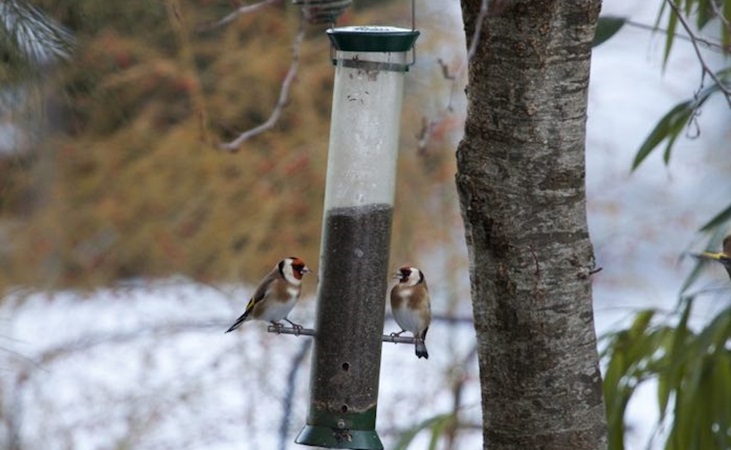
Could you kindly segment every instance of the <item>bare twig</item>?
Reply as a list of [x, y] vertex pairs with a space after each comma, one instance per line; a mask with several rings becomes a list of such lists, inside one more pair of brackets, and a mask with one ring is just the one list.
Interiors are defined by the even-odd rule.
[[671, 8], [678, 18], [679, 21], [689, 36], [698, 60], [702, 68], [701, 85], [706, 75], [712, 79], [716, 83], [718, 87], [724, 94], [729, 106], [731, 106], [731, 88], [716, 75], [713, 70], [709, 67], [704, 58], [699, 47], [698, 39], [687, 22], [685, 18], [680, 11], [678, 6], [671, 0], [666, 0], [666, 2]]
[[731, 24], [725, 17], [723, 13], [720, 9], [720, 6], [714, 1], [709, 2], [709, 3], [711, 7], [714, 11], [714, 13], [724, 26], [731, 31]]
[[482, 0], [481, 7], [477, 17], [474, 34], [473, 34], [469, 48], [467, 56], [467, 61], [471, 60], [475, 53], [478, 45], [481, 34], [482, 26], [488, 11], [488, 0]]
[[299, 350], [292, 360], [287, 379], [287, 388], [283, 400], [283, 410], [282, 419], [279, 432], [279, 450], [285, 450], [290, 438], [288, 435], [290, 419], [292, 412], [292, 407], [295, 394], [296, 382], [297, 375], [301, 368], [303, 360], [311, 346], [313, 340], [306, 340], [302, 342]]
[[[201, 332], [209, 330], [224, 329], [227, 323], [220, 320], [195, 320], [141, 327], [136, 329], [111, 333], [89, 334], [83, 337], [60, 343], [44, 350], [34, 357], [26, 357], [19, 354], [14, 355], [26, 364], [40, 368], [42, 364], [46, 364], [60, 357], [70, 354], [89, 350], [95, 347], [110, 344], [121, 344], [135, 341], [140, 339], [191, 332]], [[316, 330], [307, 328], [300, 329], [287, 327], [277, 327], [269, 325], [268, 331], [272, 333], [311, 336], [316, 336]], [[431, 319], [435, 322], [445, 322], [452, 325], [470, 324], [473, 319], [466, 317], [458, 317], [436, 315]], [[414, 343], [413, 337], [393, 337], [389, 335], [383, 335], [381, 341], [397, 343]], [[12, 350], [5, 350], [14, 353]]]
[[146, 327], [133, 330], [113, 333], [106, 333], [92, 334], [62, 343], [44, 350], [35, 357], [29, 360], [39, 367], [65, 355], [89, 350], [95, 347], [107, 344], [118, 344], [130, 342], [145, 338], [218, 328], [222, 330], [226, 323], [216, 320], [209, 321], [196, 321], [165, 324], [152, 327]]
[[198, 26], [198, 31], [200, 32], [207, 31], [227, 25], [239, 17], [246, 14], [252, 13], [267, 6], [280, 2], [282, 0], [263, 0], [258, 3], [242, 6], [219, 20], [212, 23]]
[[445, 431], [446, 439], [446, 443], [445, 447], [447, 450], [456, 448], [457, 431], [460, 427], [461, 418], [460, 413], [463, 408], [463, 391], [468, 378], [466, 374], [469, 372], [469, 367], [477, 356], [477, 347], [475, 344], [471, 350], [462, 360], [461, 364], [455, 364], [452, 368], [451, 372], [453, 400], [452, 411], [453, 420]]
[[25, 365], [32, 366], [37, 369], [42, 370], [42, 366], [33, 359], [19, 352], [6, 348], [0, 348], [0, 352], [7, 352], [11, 356], [20, 360]]
[[422, 120], [422, 128], [417, 136], [417, 150], [419, 154], [425, 154], [431, 133], [435, 126], [454, 110], [453, 105], [454, 100], [457, 89], [470, 60], [474, 57], [481, 34], [483, 24], [488, 12], [488, 0], [482, 0], [480, 10], [476, 19], [475, 30], [471, 38], [466, 57], [454, 73], [450, 73], [448, 66], [440, 59], [438, 60], [444, 79], [452, 81], [447, 106], [434, 119], [430, 120], [425, 117]]
[[270, 117], [265, 122], [260, 125], [242, 133], [235, 139], [227, 143], [220, 144], [220, 148], [226, 150], [233, 152], [237, 151], [241, 144], [252, 137], [272, 128], [276, 123], [281, 115], [282, 111], [287, 104], [289, 99], [289, 91], [298, 71], [300, 55], [301, 45], [304, 39], [305, 31], [305, 21], [301, 14], [300, 19], [300, 26], [292, 47], [292, 59], [289, 70], [281, 86], [279, 97]]
[[455, 76], [451, 74], [450, 75], [449, 66], [440, 58], [439, 57], [437, 61], [440, 66], [442, 71], [443, 78], [447, 80], [454, 80]]
[[[428, 120], [427, 117], [422, 117], [422, 128], [416, 136], [418, 140], [417, 141], [417, 154], [422, 155], [426, 152], [426, 148], [431, 135], [432, 130], [438, 122], [435, 120]], [[440, 115], [442, 116], [446, 114], [446, 111]], [[450, 111], [452, 109], [447, 109]]]
[[[726, 48], [718, 42], [714, 42], [697, 36], [693, 37], [684, 35], [682, 34], [674, 33], [674, 37], [685, 41], [692, 42], [695, 38], [695, 41], [705, 46], [709, 49], [715, 51], [725, 52]], [[647, 24], [630, 20], [625, 20], [626, 25], [640, 29], [654, 32], [657, 31], [666, 34], [670, 33], [668, 29], [662, 28]]]

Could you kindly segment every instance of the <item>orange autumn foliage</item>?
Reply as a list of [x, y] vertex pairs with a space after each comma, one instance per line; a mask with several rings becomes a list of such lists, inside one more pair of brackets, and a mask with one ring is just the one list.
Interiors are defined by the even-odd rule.
[[[178, 0], [179, 10], [166, 9], [163, 2], [112, 2], [80, 1], [77, 8], [49, 0], [38, 4], [73, 29], [77, 39], [73, 61], [57, 69], [47, 90], [62, 107], [60, 123], [32, 154], [2, 170], [7, 174], [0, 211], [0, 221], [20, 221], [12, 230], [12, 244], [0, 252], [0, 282], [49, 286], [92, 286], [135, 277], [163, 277], [178, 273], [203, 281], [240, 280], [254, 281], [278, 259], [293, 253], [317, 268], [332, 94], [333, 71], [329, 58], [329, 43], [321, 29], [311, 28], [302, 47], [299, 72], [291, 90], [289, 103], [274, 128], [249, 140], [235, 154], [221, 150], [216, 145], [264, 122], [276, 104], [281, 84], [291, 62], [291, 45], [299, 25], [295, 5], [274, 6], [242, 17], [226, 27], [202, 32], [197, 28], [231, 12], [228, 2]], [[427, 205], [435, 184], [450, 184], [453, 165], [448, 140], [434, 142], [429, 163], [414, 152], [414, 131], [402, 132], [403, 145], [392, 251], [399, 258], [413, 257], [422, 243], [430, 241], [435, 227], [434, 210]], [[403, 126], [418, 128], [418, 113], [406, 101]], [[378, 10], [404, 22], [404, 8]]]

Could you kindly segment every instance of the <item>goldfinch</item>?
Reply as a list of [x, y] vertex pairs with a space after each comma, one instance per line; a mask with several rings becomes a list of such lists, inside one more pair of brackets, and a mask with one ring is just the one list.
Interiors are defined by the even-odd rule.
[[393, 286], [390, 295], [390, 300], [393, 317], [402, 330], [397, 333], [392, 333], [392, 336], [398, 336], [406, 331], [412, 332], [415, 340], [415, 352], [418, 358], [428, 358], [428, 353], [425, 344], [425, 339], [431, 320], [430, 298], [427, 285], [423, 274], [419, 269], [407, 266], [399, 269], [393, 276], [399, 281]]
[[247, 320], [252, 319], [268, 321], [278, 328], [282, 326], [279, 321], [284, 320], [291, 324], [293, 328], [302, 328], [302, 326], [291, 322], [287, 317], [300, 297], [302, 276], [310, 271], [303, 261], [296, 257], [288, 257], [279, 262], [262, 280], [248, 303], [244, 312], [226, 332], [230, 332], [234, 330]]
[[729, 277], [731, 277], [731, 235], [729, 235], [724, 238], [722, 246], [723, 251], [719, 253], [708, 252], [704, 252], [696, 256], [703, 259], [709, 259], [717, 261], [721, 263], [729, 274]]

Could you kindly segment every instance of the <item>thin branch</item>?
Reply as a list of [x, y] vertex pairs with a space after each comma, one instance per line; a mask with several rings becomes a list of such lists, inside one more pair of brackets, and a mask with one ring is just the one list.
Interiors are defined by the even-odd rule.
[[263, 0], [258, 3], [242, 6], [215, 22], [199, 26], [197, 31], [200, 32], [209, 31], [227, 25], [243, 15], [255, 12], [267, 6], [280, 2], [282, 0]]
[[134, 330], [111, 333], [105, 333], [91, 334], [53, 346], [41, 352], [33, 358], [26, 358], [39, 367], [63, 356], [88, 350], [98, 346], [109, 344], [121, 344], [151, 337], [212, 329], [223, 329], [225, 323], [218, 320], [202, 321], [182, 322], [158, 325], [153, 327], [139, 328]]
[[279, 98], [268, 120], [260, 125], [244, 132], [231, 142], [220, 144], [220, 148], [231, 152], [235, 152], [243, 142], [259, 134], [272, 128], [276, 123], [281, 115], [283, 108], [288, 104], [290, 87], [294, 80], [298, 71], [301, 47], [305, 33], [304, 19], [301, 14], [300, 19], [300, 26], [292, 47], [292, 61], [288, 72], [281, 86]]
[[299, 350], [292, 360], [287, 379], [287, 388], [283, 400], [283, 411], [279, 434], [279, 450], [286, 450], [289, 439], [288, 433], [290, 420], [292, 413], [292, 409], [296, 386], [296, 378], [302, 366], [303, 361], [312, 344], [312, 340], [306, 340], [302, 342]]
[[453, 399], [452, 411], [453, 421], [447, 427], [445, 431], [446, 438], [446, 443], [445, 448], [449, 450], [456, 448], [457, 433], [461, 420], [460, 413], [463, 408], [463, 393], [464, 387], [469, 378], [465, 375], [469, 372], [468, 366], [477, 358], [477, 345], [475, 344], [467, 355], [462, 360], [461, 364], [456, 364], [452, 367], [451, 374], [453, 383], [452, 387]]
[[698, 39], [691, 29], [685, 18], [681, 13], [677, 5], [671, 0], [666, 0], [666, 2], [671, 8], [688, 35], [690, 36], [692, 44], [698, 60], [702, 67], [702, 82], [706, 75], [710, 77], [724, 94], [728, 103], [731, 107], [731, 90], [714, 72], [707, 64], [702, 54], [698, 43]]
[[475, 53], [478, 45], [481, 34], [482, 26], [488, 11], [488, 0], [482, 0], [481, 7], [477, 17], [475, 29], [470, 45], [467, 56], [467, 61], [471, 60]]
[[[424, 155], [426, 152], [426, 148], [428, 143], [431, 136], [432, 131], [438, 122], [437, 120], [428, 120], [427, 117], [422, 117], [422, 128], [416, 136], [418, 140], [417, 141], [417, 153], [420, 155]], [[446, 110], [440, 116], [440, 118], [447, 114]], [[452, 111], [451, 107], [448, 106], [447, 111]]]
[[720, 20], [724, 27], [725, 27], [731, 31], [731, 24], [725, 17], [723, 13], [720, 9], [720, 6], [714, 1], [710, 1], [710, 5], [713, 10], [716, 17]]
[[16, 358], [22, 361], [24, 365], [28, 365], [32, 366], [37, 369], [43, 370], [42, 366], [32, 358], [25, 355], [19, 352], [6, 348], [0, 348], [0, 352], [7, 352], [11, 356]]
[[421, 155], [426, 154], [426, 150], [432, 131], [436, 125], [454, 110], [453, 104], [457, 88], [468, 65], [469, 61], [473, 58], [477, 48], [481, 34], [483, 25], [488, 12], [488, 0], [482, 0], [480, 10], [477, 16], [476, 21], [475, 30], [471, 38], [467, 53], [466, 58], [454, 73], [450, 74], [447, 66], [442, 60], [438, 60], [444, 79], [452, 81], [447, 106], [438, 115], [436, 119], [428, 120], [425, 116], [422, 120], [422, 128], [417, 136], [417, 152]]
[[[697, 36], [693, 37], [680, 34], [674, 32], [674, 37], [685, 41], [692, 42], [695, 38], [695, 41], [705, 46], [711, 50], [723, 52], [727, 50], [723, 45]], [[630, 20], [625, 20], [625, 24], [636, 28], [648, 31], [658, 31], [665, 34], [669, 34], [669, 30], [651, 25]]]

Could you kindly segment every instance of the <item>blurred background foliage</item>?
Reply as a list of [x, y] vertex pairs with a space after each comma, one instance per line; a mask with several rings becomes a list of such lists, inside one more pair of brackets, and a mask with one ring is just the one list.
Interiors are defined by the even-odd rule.
[[[650, 380], [656, 383], [656, 400], [659, 418], [646, 448], [663, 448], [667, 450], [731, 449], [731, 309], [728, 305], [728, 288], [717, 290], [699, 289], [696, 283], [703, 268], [703, 259], [696, 259], [694, 266], [683, 283], [676, 306], [670, 312], [655, 308], [644, 308], [633, 316], [631, 322], [603, 336], [601, 359], [605, 366], [603, 383], [611, 450], [626, 449], [626, 415], [630, 401], [637, 397], [637, 391]], [[664, 145], [663, 162], [669, 165], [676, 140], [682, 134], [696, 137], [701, 133], [697, 120], [707, 100], [713, 96], [722, 97], [731, 109], [731, 68], [727, 63], [731, 50], [731, 2], [718, 0], [662, 0], [655, 26], [665, 23], [663, 63], [667, 62], [675, 41], [683, 39], [691, 43], [696, 53], [700, 82], [692, 97], [676, 105], [660, 118], [638, 150], [632, 165], [633, 171], [646, 161], [647, 156]], [[731, 205], [721, 203], [720, 210], [697, 231], [707, 237], [706, 251], [718, 252], [722, 240], [728, 233], [731, 220]], [[688, 323], [694, 306], [699, 298], [720, 306], [701, 325]], [[624, 25], [637, 26], [621, 17], [605, 17], [598, 31], [603, 33], [597, 44], [607, 40]], [[701, 51], [701, 47], [706, 51], [725, 55], [724, 68], [714, 70], [706, 61], [708, 54]], [[714, 28], [710, 35], [702, 34], [710, 28]]]
[[[0, 285], [21, 284], [50, 288], [95, 286], [131, 278], [182, 274], [200, 281], [255, 281], [284, 255], [295, 254], [317, 268], [329, 129], [333, 70], [329, 56], [329, 43], [321, 27], [309, 26], [300, 56], [300, 67], [287, 104], [274, 128], [245, 142], [236, 153], [219, 150], [218, 145], [265, 121], [275, 106], [283, 79], [292, 61], [292, 43], [299, 27], [299, 9], [285, 1], [243, 16], [224, 27], [208, 27], [238, 6], [238, 1], [189, 0], [105, 2], [41, 0], [32, 4], [68, 29], [74, 40], [70, 58], [58, 64], [44, 66], [38, 104], [26, 97], [22, 108], [42, 109], [44, 122], [35, 121], [24, 128], [28, 139], [18, 139], [15, 151], [0, 155]], [[462, 124], [447, 122], [430, 134], [426, 147], [417, 149], [424, 97], [414, 90], [431, 88], [428, 81], [407, 90], [402, 125], [402, 140], [392, 252], [393, 264], [414, 259], [416, 249], [426, 250], [451, 234], [453, 220], [459, 220], [452, 184], [451, 140]], [[387, 21], [410, 25], [410, 10], [407, 2], [361, 2], [342, 17], [338, 25], [349, 25], [356, 13], [360, 23]], [[4, 89], [20, 89], [26, 80], [5, 78]], [[19, 123], [18, 104], [11, 113], [4, 113], [3, 122]], [[433, 72], [433, 79], [447, 85], [438, 69]]]

